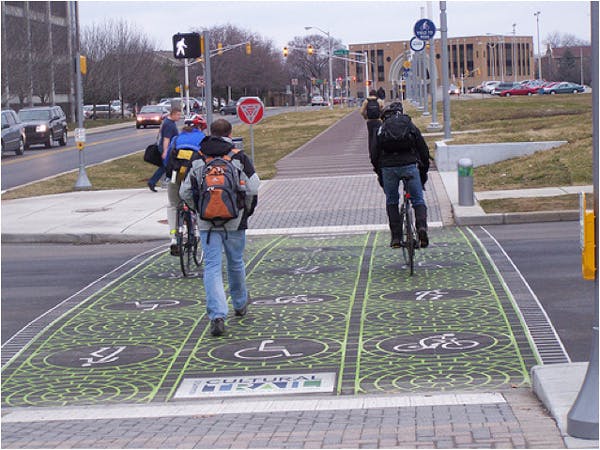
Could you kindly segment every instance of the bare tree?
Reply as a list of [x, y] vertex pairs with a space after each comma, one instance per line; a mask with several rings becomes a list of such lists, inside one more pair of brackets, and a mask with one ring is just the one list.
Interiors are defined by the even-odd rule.
[[153, 70], [156, 66], [155, 49], [153, 45], [145, 35], [125, 21], [108, 21], [101, 24], [95, 24], [82, 30], [81, 38], [82, 54], [86, 55], [88, 62], [88, 72], [84, 79], [84, 89], [85, 101], [89, 103], [107, 103], [112, 100], [119, 99], [123, 103], [144, 103], [155, 97], [157, 90], [163, 87], [165, 75], [159, 63], [158, 70]]

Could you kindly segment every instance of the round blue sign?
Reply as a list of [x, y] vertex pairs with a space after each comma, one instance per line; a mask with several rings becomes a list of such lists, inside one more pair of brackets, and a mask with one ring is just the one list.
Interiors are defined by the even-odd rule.
[[429, 19], [421, 19], [414, 25], [414, 35], [420, 39], [426, 41], [431, 39], [435, 35], [436, 29], [435, 24]]
[[425, 47], [425, 41], [417, 37], [413, 37], [410, 41], [410, 47], [413, 51], [418, 52], [422, 51]]

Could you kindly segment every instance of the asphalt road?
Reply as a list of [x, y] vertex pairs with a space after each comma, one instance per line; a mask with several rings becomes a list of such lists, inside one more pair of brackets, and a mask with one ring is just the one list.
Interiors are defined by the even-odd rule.
[[[56, 144], [48, 150], [42, 146], [35, 146], [28, 150], [21, 156], [7, 153], [2, 155], [1, 178], [1, 189], [5, 190], [50, 177], [66, 172], [78, 169], [80, 165], [79, 152], [75, 146], [73, 134], [70, 133], [66, 147], [61, 147]], [[97, 133], [88, 133], [86, 137], [86, 145], [83, 155], [85, 167], [141, 151], [156, 139], [158, 127], [143, 129], [136, 129], [133, 121], [130, 127]], [[265, 109], [265, 118], [288, 111], [294, 111], [292, 107], [275, 107]], [[220, 117], [224, 117], [234, 125], [241, 123], [239, 117], [231, 115], [223, 116], [217, 113], [213, 115], [213, 120]], [[180, 122], [180, 126], [184, 123]]]
[[[583, 280], [580, 273], [579, 230], [577, 221], [531, 224], [491, 226], [485, 227], [499, 242], [533, 290], [549, 316], [573, 361], [588, 361], [592, 335], [593, 303], [593, 282]], [[159, 246], [156, 242], [137, 244], [83, 245], [51, 245], [4, 244], [2, 254], [2, 343], [28, 323], [65, 299], [71, 296], [134, 256]]]

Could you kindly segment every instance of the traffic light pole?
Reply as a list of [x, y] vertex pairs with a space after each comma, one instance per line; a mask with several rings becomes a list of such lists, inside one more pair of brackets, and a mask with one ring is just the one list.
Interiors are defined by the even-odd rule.
[[83, 122], [83, 97], [81, 73], [80, 48], [79, 35], [78, 10], [77, 2], [70, 2], [73, 46], [75, 53], [76, 87], [76, 104], [78, 131], [76, 133], [76, 141], [80, 135], [81, 139], [77, 143], [79, 158], [79, 173], [74, 188], [76, 190], [89, 190], [92, 186], [87, 176], [85, 168], [85, 162], [83, 150], [85, 145], [85, 132]]
[[205, 93], [206, 113], [206, 119], [208, 128], [208, 132], [210, 132], [210, 127], [212, 123], [213, 119], [213, 109], [212, 86], [211, 67], [210, 58], [209, 39], [208, 32], [204, 30], [203, 35], [205, 44], [204, 47], [205, 73]]

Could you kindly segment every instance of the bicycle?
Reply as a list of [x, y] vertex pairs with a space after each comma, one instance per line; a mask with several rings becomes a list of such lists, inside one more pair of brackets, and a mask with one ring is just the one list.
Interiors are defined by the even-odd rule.
[[410, 275], [414, 275], [414, 264], [415, 250], [421, 246], [417, 234], [414, 211], [410, 199], [410, 194], [407, 189], [408, 181], [413, 178], [409, 176], [403, 176], [401, 179], [403, 186], [403, 202], [400, 208], [400, 216], [402, 221], [401, 234], [401, 246], [404, 260], [409, 269]]
[[198, 251], [199, 236], [198, 231], [196, 213], [184, 202], [180, 202], [177, 208], [176, 236], [181, 268], [184, 277], [188, 277], [193, 273], [191, 269], [192, 261], [195, 263], [196, 267], [200, 266], [204, 257], [202, 248]]

